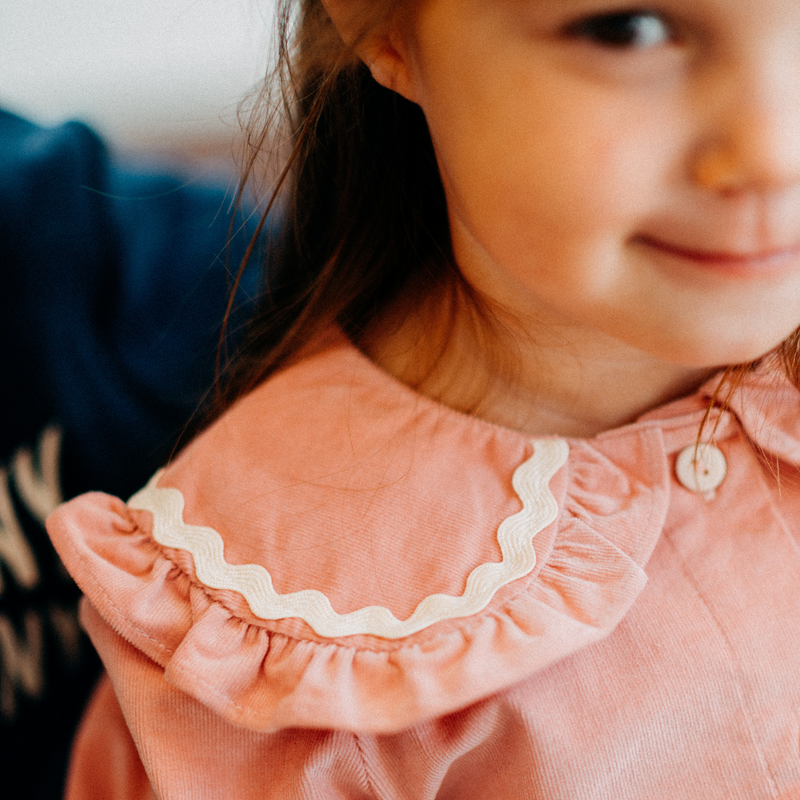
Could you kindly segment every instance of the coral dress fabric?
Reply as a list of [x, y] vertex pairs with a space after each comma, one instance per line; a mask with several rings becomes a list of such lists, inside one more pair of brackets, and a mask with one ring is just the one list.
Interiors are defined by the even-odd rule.
[[[477, 799], [752, 800], [800, 797], [800, 405], [793, 387], [755, 373], [708, 429], [727, 462], [727, 474], [717, 490], [700, 495], [675, 479], [675, 457], [695, 442], [713, 384], [632, 424], [589, 440], [538, 440], [451, 411], [392, 380], [341, 337], [270, 379], [208, 429], [128, 504], [107, 495], [88, 494], [61, 507], [47, 523], [55, 546], [84, 592], [83, 622], [108, 669], [76, 739], [67, 796], [72, 800], [250, 798]], [[531, 524], [515, 551], [505, 538]], [[549, 452], [564, 455], [546, 470], [538, 462]]]

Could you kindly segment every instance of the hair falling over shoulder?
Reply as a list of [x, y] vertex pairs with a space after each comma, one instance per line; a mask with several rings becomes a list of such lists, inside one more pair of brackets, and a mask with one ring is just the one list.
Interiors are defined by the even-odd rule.
[[[270, 280], [242, 347], [219, 373], [217, 400], [212, 419], [336, 325], [356, 341], [401, 292], [416, 292], [420, 301], [434, 290], [451, 310], [462, 299], [472, 306], [478, 324], [492, 322], [492, 314], [461, 277], [452, 258], [446, 203], [428, 127], [420, 107], [379, 84], [339, 34], [321, 0], [276, 0], [277, 63], [245, 112], [246, 148], [240, 193], [261, 174], [273, 175], [267, 206], [233, 286], [226, 321], [245, 265], [256, 256], [256, 244], [271, 215], [279, 220], [267, 246]], [[766, 360], [800, 388], [800, 328], [774, 351], [752, 363], [728, 366], [709, 409], [725, 407], [744, 376]], [[373, 0], [356, 6], [365, 17], [360, 27], [361, 35], [410, 0]]]
[[[252, 181], [265, 159], [282, 158], [266, 209], [253, 242], [259, 237], [269, 215], [278, 215], [280, 232], [269, 244], [269, 289], [251, 323], [245, 344], [223, 380], [218, 411], [242, 396], [334, 325], [338, 325], [354, 339], [412, 277], [440, 285], [453, 283], [446, 204], [424, 115], [417, 106], [378, 84], [341, 38], [320, 0], [278, 0], [278, 63], [248, 113], [244, 182]], [[375, 0], [373, 20], [365, 20], [365, 28], [398, 3]], [[246, 258], [255, 257], [253, 243]]]

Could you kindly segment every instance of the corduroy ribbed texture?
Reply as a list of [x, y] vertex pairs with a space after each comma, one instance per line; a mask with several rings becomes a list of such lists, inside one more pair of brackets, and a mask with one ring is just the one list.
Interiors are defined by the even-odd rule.
[[[483, 612], [438, 623], [398, 641], [368, 635], [325, 638], [300, 620], [259, 620], [235, 590], [203, 587], [188, 552], [162, 547], [152, 537], [152, 516], [104, 495], [85, 496], [64, 507], [50, 521], [51, 536], [87, 596], [82, 618], [107, 667], [110, 683], [102, 684], [77, 739], [69, 800], [148, 798], [148, 780], [158, 798], [378, 798], [393, 800], [544, 798], [548, 800], [755, 800], [800, 797], [800, 496], [788, 478], [780, 488], [767, 461], [779, 458], [781, 471], [791, 479], [800, 461], [800, 404], [794, 391], [754, 376], [716, 427], [715, 443], [727, 459], [727, 477], [712, 496], [690, 492], [672, 476], [676, 454], [695, 441], [708, 390], [647, 415], [639, 422], [588, 441], [569, 441], [569, 461], [549, 483], [560, 510], [555, 521], [533, 538], [537, 562], [529, 574], [500, 589]], [[226, 561], [268, 568], [280, 592], [317, 588], [340, 614], [370, 603], [384, 605], [401, 618], [429, 593], [459, 593], [475, 564], [497, 559], [497, 526], [521, 506], [510, 485], [515, 469], [531, 455], [527, 438], [442, 408], [402, 387], [342, 342], [271, 379], [195, 442], [161, 479], [185, 497], [184, 522], [213, 527], [222, 536]]]

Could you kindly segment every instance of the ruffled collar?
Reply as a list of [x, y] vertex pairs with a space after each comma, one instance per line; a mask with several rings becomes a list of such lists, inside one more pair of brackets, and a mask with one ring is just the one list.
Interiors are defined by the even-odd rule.
[[[712, 386], [648, 414], [636, 423], [589, 440], [531, 440], [524, 435], [454, 412], [397, 383], [341, 339], [270, 379], [226, 414], [125, 507], [109, 499], [81, 499], [66, 506], [50, 524], [55, 544], [102, 617], [165, 669], [168, 680], [236, 723], [264, 731], [292, 725], [388, 732], [464, 706], [513, 683], [611, 634], [646, 585], [645, 566], [661, 534], [673, 489], [672, 456], [695, 441]], [[796, 460], [798, 451], [798, 394], [784, 383], [770, 388], [754, 375], [713, 428], [719, 440], [744, 426], [751, 439], [782, 457]]]

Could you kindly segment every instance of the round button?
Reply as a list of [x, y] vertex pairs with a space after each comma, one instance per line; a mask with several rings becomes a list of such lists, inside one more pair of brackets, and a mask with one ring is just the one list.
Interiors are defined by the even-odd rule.
[[724, 455], [716, 446], [706, 443], [701, 443], [697, 445], [690, 445], [681, 451], [676, 462], [676, 475], [681, 484], [690, 491], [704, 494], [715, 491], [724, 481], [727, 471], [727, 463]]

